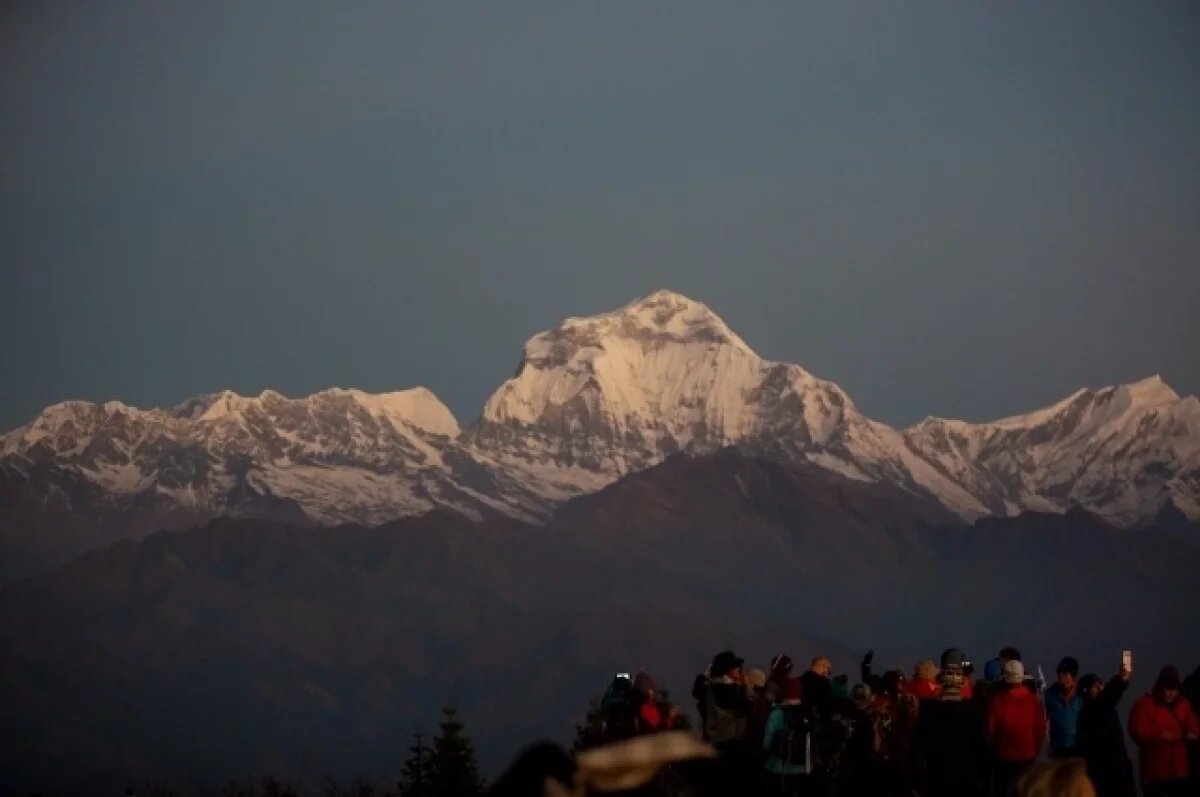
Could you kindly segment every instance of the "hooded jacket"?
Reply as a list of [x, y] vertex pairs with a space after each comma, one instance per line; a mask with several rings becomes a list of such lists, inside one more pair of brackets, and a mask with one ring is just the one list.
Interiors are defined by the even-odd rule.
[[1022, 684], [996, 693], [989, 702], [987, 713], [987, 731], [997, 758], [1006, 762], [1020, 762], [1035, 759], [1041, 750], [1046, 734], [1046, 719], [1041, 701], [1036, 694]]
[[[1174, 781], [1187, 779], [1190, 775], [1187, 743], [1183, 737], [1188, 733], [1200, 734], [1200, 723], [1187, 700], [1179, 697], [1171, 704], [1166, 704], [1153, 692], [1140, 697], [1134, 705], [1129, 718], [1129, 732], [1139, 749], [1141, 779], [1145, 782]], [[1162, 736], [1169, 733], [1174, 734], [1177, 738], [1171, 741], [1162, 740]]]

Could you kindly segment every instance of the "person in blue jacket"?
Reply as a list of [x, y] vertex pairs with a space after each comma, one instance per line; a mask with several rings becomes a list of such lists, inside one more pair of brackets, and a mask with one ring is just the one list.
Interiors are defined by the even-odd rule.
[[1076, 755], [1078, 721], [1079, 715], [1084, 705], [1084, 699], [1077, 687], [1079, 664], [1075, 658], [1069, 656], [1062, 659], [1056, 669], [1056, 682], [1045, 692], [1044, 703], [1047, 715], [1050, 745], [1050, 757], [1055, 758], [1064, 758]]

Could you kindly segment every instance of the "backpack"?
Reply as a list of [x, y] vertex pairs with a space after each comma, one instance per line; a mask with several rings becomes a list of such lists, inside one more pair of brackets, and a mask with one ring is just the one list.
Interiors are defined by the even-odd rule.
[[705, 686], [704, 733], [706, 740], [713, 744], [718, 744], [743, 741], [746, 733], [747, 719], [745, 715], [720, 706], [715, 699], [713, 684], [709, 683]]
[[782, 714], [784, 721], [784, 727], [774, 735], [770, 751], [771, 755], [780, 759], [784, 766], [803, 766], [805, 773], [812, 772], [813, 754], [813, 732], [814, 724], [811, 712], [802, 705], [781, 705], [776, 707]]
[[835, 776], [839, 773], [852, 734], [853, 724], [850, 720], [839, 713], [834, 713], [828, 718], [821, 722], [816, 730], [814, 744], [814, 758], [819, 770], [830, 776]]
[[627, 682], [617, 679], [609, 688], [603, 698], [601, 704], [604, 726], [603, 735], [606, 742], [630, 738], [637, 734], [636, 711], [630, 699], [632, 691]]

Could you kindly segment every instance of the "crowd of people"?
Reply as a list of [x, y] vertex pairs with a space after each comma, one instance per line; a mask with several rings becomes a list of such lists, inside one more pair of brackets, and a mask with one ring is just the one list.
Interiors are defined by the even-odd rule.
[[[829, 657], [817, 656], [803, 673], [797, 673], [793, 659], [783, 653], [773, 656], [764, 669], [748, 669], [733, 651], [721, 651], [695, 679], [692, 690], [700, 720], [699, 733], [720, 753], [720, 765], [705, 789], [714, 794], [767, 794], [782, 797], [882, 795], [934, 797], [1003, 797], [1007, 795], [1068, 794], [1102, 797], [1135, 797], [1139, 781], [1146, 797], [1200, 796], [1200, 768], [1198, 762], [1200, 666], [1185, 681], [1174, 666], [1162, 667], [1150, 692], [1135, 699], [1127, 726], [1137, 750], [1139, 766], [1133, 767], [1118, 709], [1130, 682], [1131, 664], [1126, 660], [1111, 677], [1081, 672], [1079, 662], [1070, 656], [1060, 660], [1052, 684], [1027, 672], [1017, 648], [1005, 647], [978, 672], [962, 650], [950, 647], [935, 661], [918, 661], [910, 676], [901, 670], [875, 671], [871, 651], [861, 660], [857, 682], [835, 673]], [[681, 723], [678, 707], [664, 700], [649, 675], [619, 673], [602, 702], [607, 738], [623, 738], [677, 728]]]

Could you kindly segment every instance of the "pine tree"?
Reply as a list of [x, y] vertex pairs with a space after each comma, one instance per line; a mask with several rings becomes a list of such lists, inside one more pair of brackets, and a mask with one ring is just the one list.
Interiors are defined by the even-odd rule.
[[465, 733], [463, 723], [457, 719], [457, 710], [447, 706], [443, 711], [444, 717], [440, 724], [440, 733], [434, 737], [432, 752], [429, 759], [429, 769], [430, 797], [474, 797], [483, 793], [485, 785], [479, 773], [472, 742]]
[[431, 797], [430, 770], [432, 751], [424, 741], [424, 734], [417, 732], [414, 736], [414, 744], [408, 748], [409, 754], [403, 765], [399, 787], [399, 797]]
[[605, 721], [604, 712], [599, 698], [594, 698], [590, 702], [586, 713], [583, 722], [575, 724], [575, 736], [572, 747], [573, 751], [580, 752], [604, 744], [605, 740]]

